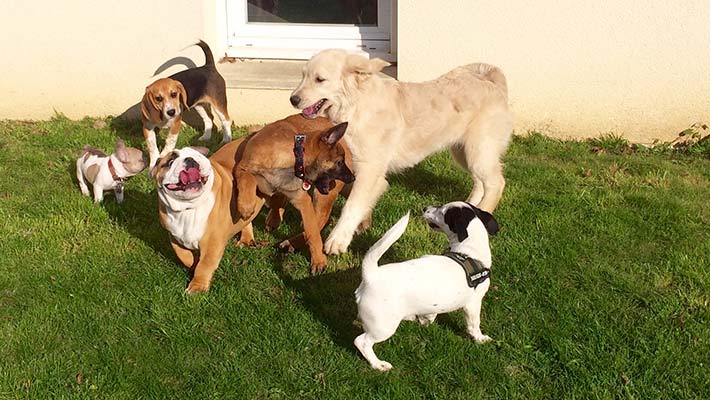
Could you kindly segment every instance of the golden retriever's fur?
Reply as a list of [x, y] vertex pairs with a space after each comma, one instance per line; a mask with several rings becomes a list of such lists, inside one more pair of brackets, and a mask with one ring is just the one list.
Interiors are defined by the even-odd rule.
[[413, 166], [435, 152], [449, 147], [455, 160], [471, 173], [474, 186], [467, 200], [481, 209], [492, 212], [500, 201], [505, 184], [500, 159], [505, 152], [512, 134], [513, 118], [508, 106], [506, 78], [498, 68], [487, 64], [471, 64], [457, 68], [434, 80], [420, 83], [407, 83], [380, 79], [376, 74], [389, 63], [379, 59], [369, 59], [340, 50], [325, 50], [312, 57], [304, 68], [302, 81], [292, 94], [291, 103], [308, 117], [326, 115], [333, 123], [350, 122], [345, 139], [353, 154], [354, 170], [357, 178], [338, 222], [325, 244], [325, 252], [338, 254], [346, 250], [361, 220], [367, 217], [381, 195], [387, 188], [386, 174]]

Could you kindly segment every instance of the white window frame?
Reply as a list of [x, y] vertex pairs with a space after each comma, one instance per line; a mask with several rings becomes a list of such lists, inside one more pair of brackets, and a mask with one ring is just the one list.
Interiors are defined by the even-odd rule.
[[227, 56], [249, 58], [307, 59], [320, 50], [328, 48], [341, 48], [355, 52], [361, 52], [373, 57], [379, 57], [391, 61], [396, 61], [391, 47], [392, 31], [392, 0], [378, 0], [378, 26], [358, 26], [354, 25], [264, 23], [247, 21], [247, 0], [226, 0], [228, 43]]

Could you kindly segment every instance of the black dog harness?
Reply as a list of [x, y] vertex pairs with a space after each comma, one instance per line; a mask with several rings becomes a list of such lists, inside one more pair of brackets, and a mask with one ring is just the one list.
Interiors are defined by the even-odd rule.
[[311, 187], [311, 183], [306, 179], [305, 175], [304, 152], [304, 145], [306, 138], [306, 134], [296, 134], [294, 137], [294, 148], [293, 150], [296, 162], [295, 161], [294, 170], [295, 176], [303, 181], [302, 186], [302, 190], [308, 191]]
[[474, 259], [464, 254], [450, 251], [445, 251], [442, 255], [451, 259], [458, 263], [463, 268], [466, 275], [466, 280], [469, 287], [475, 288], [480, 284], [490, 277], [491, 271], [489, 268], [485, 268], [483, 264], [480, 260]]

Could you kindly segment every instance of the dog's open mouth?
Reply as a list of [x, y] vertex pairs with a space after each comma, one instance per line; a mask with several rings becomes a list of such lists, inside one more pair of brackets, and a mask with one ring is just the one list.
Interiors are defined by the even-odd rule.
[[439, 229], [438, 225], [434, 224], [433, 222], [427, 221], [428, 224], [430, 228], [435, 229], [435, 230]]
[[315, 118], [325, 103], [326, 103], [327, 99], [323, 98], [310, 106], [303, 109], [302, 112], [303, 115], [308, 118]]
[[199, 191], [206, 182], [208, 178], [207, 176], [201, 176], [199, 169], [195, 167], [191, 167], [180, 172], [179, 178], [179, 182], [166, 184], [165, 188], [172, 191]]

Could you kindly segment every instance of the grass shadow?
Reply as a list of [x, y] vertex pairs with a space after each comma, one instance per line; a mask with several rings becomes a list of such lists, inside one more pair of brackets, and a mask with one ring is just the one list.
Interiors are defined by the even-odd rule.
[[[391, 185], [400, 185], [416, 193], [428, 196], [434, 196], [441, 204], [449, 202], [453, 199], [466, 199], [472, 189], [472, 179], [463, 180], [454, 176], [450, 173], [438, 173], [429, 167], [430, 162], [423, 162], [401, 173], [393, 174], [387, 178]], [[449, 162], [452, 162], [449, 157]], [[465, 172], [459, 168], [460, 171]]]

